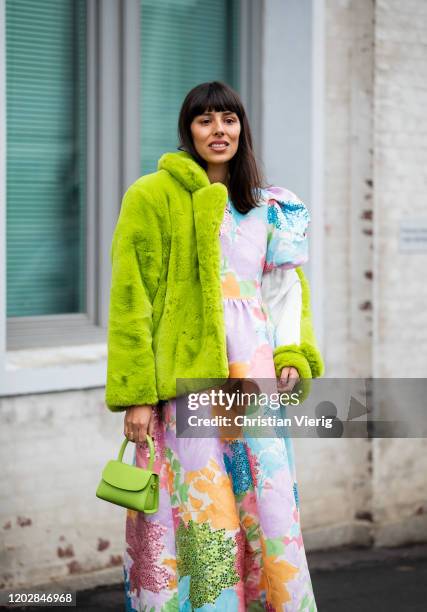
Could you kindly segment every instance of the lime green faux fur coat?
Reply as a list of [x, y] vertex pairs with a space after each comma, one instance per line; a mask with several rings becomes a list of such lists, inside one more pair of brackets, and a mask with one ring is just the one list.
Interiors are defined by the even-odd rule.
[[[132, 405], [153, 404], [176, 396], [176, 379], [226, 379], [229, 375], [220, 280], [220, 250], [219, 233], [228, 195], [226, 187], [221, 183], [210, 183], [207, 173], [187, 152], [164, 153], [158, 163], [158, 171], [141, 177], [125, 192], [111, 247], [112, 272], [109, 310], [106, 403], [110, 410], [118, 411]], [[305, 379], [317, 376], [323, 373], [323, 363], [316, 344], [312, 326], [308, 284], [301, 269], [297, 269], [302, 291], [300, 326], [300, 343], [275, 348], [274, 356], [277, 375], [285, 365], [294, 365]]]

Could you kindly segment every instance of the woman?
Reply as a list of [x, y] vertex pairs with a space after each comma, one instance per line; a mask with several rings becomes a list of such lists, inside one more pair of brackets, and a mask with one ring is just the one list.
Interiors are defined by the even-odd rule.
[[180, 151], [162, 154], [157, 171], [139, 178], [126, 192], [113, 238], [106, 402], [111, 411], [125, 411], [124, 435], [136, 444], [134, 462], [145, 467], [149, 456], [144, 440], [147, 432], [154, 437], [156, 453], [155, 469], [160, 475], [160, 508], [154, 516], [128, 510], [124, 567], [127, 610], [268, 610], [316, 611], [300, 528], [298, 496], [291, 440], [287, 437], [185, 438], [176, 435], [177, 379], [188, 381], [186, 391], [200, 390], [197, 381], [232, 378], [278, 380], [281, 391], [290, 391], [298, 380], [321, 376], [324, 369], [312, 329], [308, 284], [299, 265], [307, 261], [307, 227], [310, 219], [306, 207], [293, 193], [278, 187], [263, 187], [253, 153], [250, 129], [239, 95], [220, 81], [195, 86], [186, 96], [179, 115]]

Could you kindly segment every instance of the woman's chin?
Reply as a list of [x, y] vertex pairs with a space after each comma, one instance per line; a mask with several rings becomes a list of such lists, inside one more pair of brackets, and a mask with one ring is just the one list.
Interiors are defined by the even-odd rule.
[[234, 156], [228, 151], [226, 151], [217, 153], [215, 152], [213, 153], [209, 151], [206, 155], [203, 156], [206, 161], [213, 164], [217, 163], [220, 164], [227, 162]]

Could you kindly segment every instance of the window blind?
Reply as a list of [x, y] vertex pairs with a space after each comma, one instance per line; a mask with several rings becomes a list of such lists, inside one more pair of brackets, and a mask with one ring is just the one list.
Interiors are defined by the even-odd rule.
[[85, 311], [86, 256], [85, 197], [86, 37], [86, 13], [84, 0], [6, 0], [7, 180], [7, 313], [9, 317], [48, 315], [81, 312]]
[[178, 145], [177, 130], [179, 110], [186, 94], [191, 88], [200, 83], [215, 80], [225, 81], [239, 92], [239, 63], [238, 59], [239, 41], [239, 0], [141, 0], [141, 170], [143, 174], [157, 170], [157, 160], [165, 151], [175, 151]]

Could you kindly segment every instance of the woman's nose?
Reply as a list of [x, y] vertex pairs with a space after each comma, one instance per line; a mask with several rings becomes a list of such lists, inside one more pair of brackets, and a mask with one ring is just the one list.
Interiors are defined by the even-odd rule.
[[222, 122], [220, 120], [216, 122], [214, 126], [214, 132], [215, 134], [222, 133], [223, 135], [224, 131], [224, 130]]

